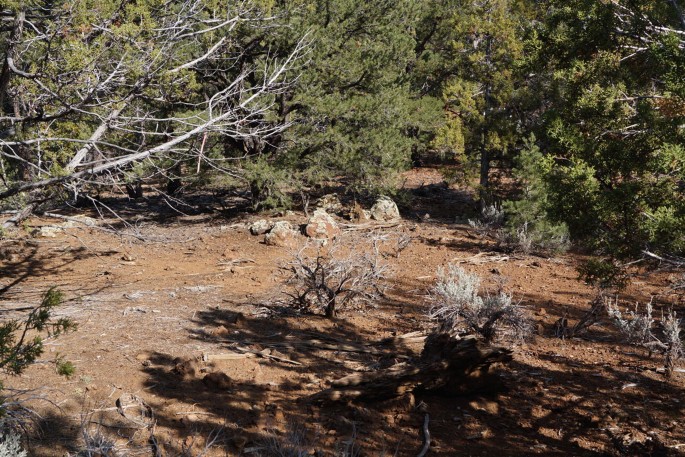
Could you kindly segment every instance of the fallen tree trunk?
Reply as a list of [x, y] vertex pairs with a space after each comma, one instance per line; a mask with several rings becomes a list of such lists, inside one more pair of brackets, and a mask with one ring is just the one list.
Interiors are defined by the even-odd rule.
[[439, 391], [452, 394], [465, 393], [472, 389], [475, 380], [479, 388], [487, 387], [482, 380], [487, 376], [491, 364], [511, 360], [511, 351], [505, 348], [493, 347], [486, 347], [473, 336], [459, 339], [446, 334], [432, 334], [427, 338], [420, 358], [413, 362], [404, 362], [383, 370], [373, 372], [355, 373], [332, 382], [331, 387], [310, 397], [314, 401], [320, 402], [333, 401], [364, 400], [369, 401], [390, 399], [411, 391]]

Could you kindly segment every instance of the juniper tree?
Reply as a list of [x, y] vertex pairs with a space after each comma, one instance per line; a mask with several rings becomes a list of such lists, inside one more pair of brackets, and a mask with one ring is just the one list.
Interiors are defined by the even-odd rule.
[[553, 215], [557, 220], [566, 222], [573, 236], [602, 253], [621, 258], [639, 256], [643, 250], [681, 254], [685, 251], [685, 201], [682, 190], [685, 174], [685, 81], [681, 78], [685, 71], [685, 22], [680, 1], [633, 1], [601, 2], [578, 0], [573, 2], [550, 1], [542, 35], [545, 45], [541, 57], [548, 80], [543, 145], [548, 157], [545, 163]]

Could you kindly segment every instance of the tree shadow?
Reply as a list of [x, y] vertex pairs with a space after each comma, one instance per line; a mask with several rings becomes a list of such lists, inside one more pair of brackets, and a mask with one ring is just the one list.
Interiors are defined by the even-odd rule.
[[69, 247], [60, 249], [59, 256], [55, 256], [50, 250], [40, 250], [40, 241], [32, 240], [20, 240], [9, 242], [3, 242], [3, 260], [0, 264], [0, 280], [4, 281], [0, 288], [0, 300], [9, 300], [13, 301], [22, 300], [30, 297], [35, 298], [37, 292], [29, 293], [24, 292], [20, 286], [31, 279], [42, 278], [48, 275], [58, 275], [63, 272], [70, 271], [69, 267], [79, 261], [94, 257], [111, 256], [117, 254], [113, 251], [95, 252], [83, 247], [73, 248]]

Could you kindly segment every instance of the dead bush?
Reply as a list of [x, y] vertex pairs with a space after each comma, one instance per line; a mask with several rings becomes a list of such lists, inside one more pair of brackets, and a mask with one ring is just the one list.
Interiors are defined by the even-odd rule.
[[607, 299], [606, 308], [609, 316], [614, 324], [629, 343], [645, 347], [649, 350], [650, 356], [655, 352], [663, 355], [665, 360], [665, 367], [667, 375], [671, 375], [677, 362], [683, 358], [684, 352], [681, 336], [681, 320], [671, 308], [667, 313], [663, 314], [658, 322], [653, 316], [653, 306], [651, 301], [645, 305], [644, 312], [640, 310], [639, 304], [635, 304], [634, 310], [628, 309], [620, 310], [618, 298], [615, 299]]
[[309, 244], [295, 253], [286, 267], [290, 274], [287, 283], [291, 289], [287, 294], [292, 300], [293, 305], [306, 312], [321, 312], [328, 318], [335, 318], [339, 310], [354, 304], [368, 304], [382, 295], [387, 266], [381, 261], [376, 242], [366, 249], [359, 246], [345, 255], [341, 254], [340, 245], [336, 243], [328, 247], [318, 247], [313, 255], [307, 253], [313, 248]]
[[432, 297], [433, 305], [429, 312], [429, 317], [439, 322], [440, 331], [451, 333], [474, 333], [481, 336], [488, 343], [498, 339], [520, 340], [529, 337], [532, 328], [531, 323], [524, 310], [519, 304], [512, 303], [512, 296], [501, 290], [493, 294], [480, 295], [480, 279], [477, 275], [468, 273], [457, 265], [451, 264], [445, 269], [438, 270], [438, 280], [432, 291]]

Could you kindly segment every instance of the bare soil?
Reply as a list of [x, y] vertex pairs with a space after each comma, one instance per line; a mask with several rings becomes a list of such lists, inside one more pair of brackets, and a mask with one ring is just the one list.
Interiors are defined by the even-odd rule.
[[[33, 219], [25, 229], [0, 242], [0, 304], [4, 319], [21, 316], [21, 309], [36, 304], [47, 287], [58, 286], [68, 299], [57, 314], [75, 319], [79, 330], [48, 341], [43, 359], [20, 376], [2, 378], [5, 387], [27, 389], [49, 401], [30, 400], [28, 404], [42, 417], [30, 434], [31, 456], [74, 456], [83, 446], [83, 429], [106, 436], [135, 455], [150, 455], [153, 444], [161, 455], [175, 455], [188, 448], [197, 454], [215, 437], [215, 444], [207, 455], [298, 455], [273, 453], [280, 442], [297, 439], [314, 455], [340, 455], [345, 448], [360, 447], [359, 455], [417, 456], [424, 443], [423, 424], [428, 413], [431, 441], [428, 456], [509, 455], [676, 455], [685, 450], [683, 421], [685, 374], [677, 371], [670, 380], [663, 375], [663, 359], [624, 343], [608, 324], [601, 322], [579, 337], [565, 341], [554, 336], [554, 322], [566, 315], [572, 323], [589, 308], [595, 292], [577, 279], [578, 254], [547, 258], [500, 252], [492, 240], [473, 232], [468, 225], [454, 223], [455, 217], [473, 212], [469, 193], [441, 183], [440, 173], [429, 169], [408, 173], [405, 186], [414, 192], [413, 210], [405, 211], [400, 225], [375, 230], [347, 223], [340, 244], [359, 250], [372, 232], [387, 236], [384, 253], [392, 269], [387, 297], [369, 307], [345, 310], [336, 321], [296, 312], [287, 306], [284, 264], [292, 257], [292, 249], [269, 246], [246, 230], [249, 222], [265, 216], [211, 212], [187, 216], [160, 212], [145, 202], [121, 203], [118, 214], [132, 225], [122, 227], [120, 219], [99, 219], [96, 227], [79, 224], [59, 230], [54, 238], [30, 236], [30, 229], [65, 222], [55, 218]], [[426, 315], [437, 268], [454, 262], [482, 276], [486, 289], [503, 285], [527, 308], [537, 327], [532, 341], [515, 345], [513, 361], [495, 368], [499, 382], [485, 381], [461, 396], [408, 395], [393, 401], [321, 405], [309, 397], [349, 373], [377, 370], [416, 354], [418, 347], [397, 347], [382, 351], [349, 352], [318, 347], [310, 341], [369, 346], [385, 338], [433, 328]], [[639, 273], [624, 296], [643, 301], [668, 288], [680, 272]], [[52, 362], [58, 355], [75, 363], [76, 373], [68, 379], [58, 375]], [[673, 294], [658, 297], [657, 310], [671, 305], [683, 316], [683, 297]], [[411, 244], [396, 256], [391, 243], [402, 233], [411, 236]], [[306, 223], [303, 212], [269, 219]], [[252, 356], [230, 359], [248, 351]]]

